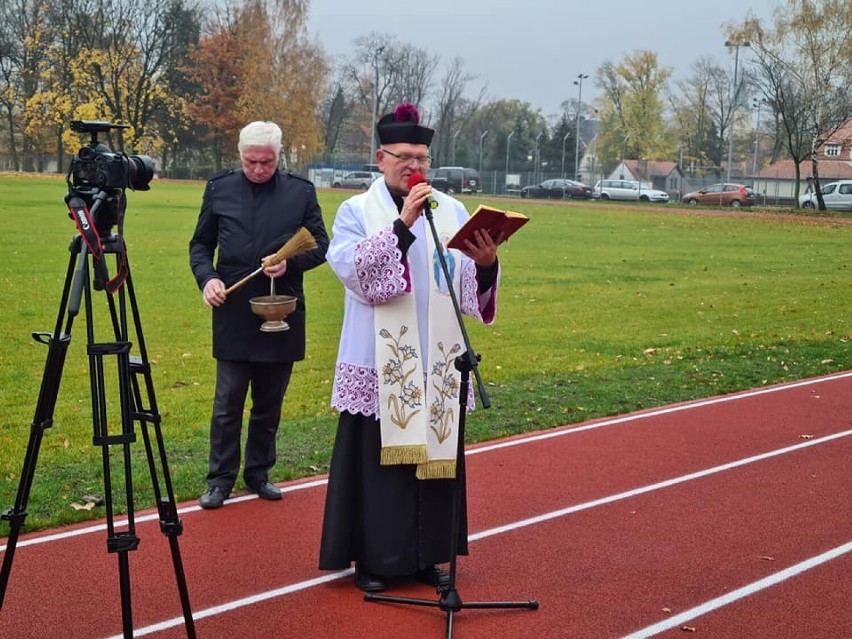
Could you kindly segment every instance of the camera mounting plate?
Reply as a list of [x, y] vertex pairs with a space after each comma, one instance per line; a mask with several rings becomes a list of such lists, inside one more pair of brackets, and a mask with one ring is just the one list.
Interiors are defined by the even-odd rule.
[[75, 120], [70, 121], [70, 127], [72, 131], [88, 133], [105, 132], [111, 129], [120, 129], [129, 128], [129, 125], [121, 124], [114, 124], [109, 122], [103, 121]]

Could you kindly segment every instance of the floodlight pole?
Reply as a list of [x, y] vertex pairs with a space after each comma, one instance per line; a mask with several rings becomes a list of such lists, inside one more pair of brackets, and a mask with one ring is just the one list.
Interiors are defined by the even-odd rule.
[[538, 182], [540, 181], [538, 173], [539, 173], [540, 155], [540, 139], [545, 131], [541, 131], [536, 137], [535, 142], [535, 156], [534, 161], [533, 182]]
[[370, 128], [370, 134], [371, 146], [369, 164], [375, 163], [376, 149], [376, 126], [378, 115], [379, 89], [379, 57], [383, 52], [385, 48], [382, 44], [374, 51], [373, 60], [374, 82], [372, 113], [372, 120]]
[[480, 139], [479, 162], [479, 166], [480, 180], [481, 178], [482, 170], [483, 148], [483, 143], [484, 139], [490, 131], [486, 130], [481, 134]]
[[753, 159], [752, 180], [757, 173], [758, 157], [759, 143], [760, 129], [761, 107], [765, 99], [761, 98], [759, 99], [755, 98], [753, 104], [757, 111], [757, 114], [755, 131], [754, 152]]
[[582, 90], [583, 80], [588, 78], [590, 76], [581, 73], [577, 75], [578, 80], [574, 80], [573, 84], [577, 85], [579, 89], [578, 96], [578, 104], [576, 116], [575, 150], [575, 161], [574, 180], [579, 182], [579, 138], [580, 116], [582, 109]]
[[729, 135], [726, 172], [726, 177], [725, 182], [729, 183], [731, 179], [731, 171], [733, 148], [733, 137], [736, 109], [739, 93], [738, 70], [738, 53], [740, 47], [750, 47], [750, 42], [738, 42], [726, 41], [725, 46], [729, 47], [734, 47], [735, 51], [734, 70], [732, 96], [730, 108], [730, 123], [728, 135]]
[[507, 135], [506, 158], [506, 176], [508, 176], [509, 168], [509, 158], [510, 142], [515, 133], [514, 129]]
[[461, 128], [453, 134], [452, 149], [452, 164], [455, 165], [456, 163], [456, 142], [457, 138], [461, 131]]

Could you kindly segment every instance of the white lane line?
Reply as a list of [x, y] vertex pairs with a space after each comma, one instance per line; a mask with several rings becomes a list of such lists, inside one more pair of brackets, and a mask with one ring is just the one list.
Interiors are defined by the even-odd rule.
[[802, 443], [756, 455], [641, 487], [569, 507], [470, 535], [468, 539], [472, 541], [508, 532], [554, 519], [585, 510], [630, 498], [722, 472], [775, 457], [790, 453], [852, 435], [852, 429], [819, 438], [806, 441]]
[[551, 431], [493, 444], [488, 444], [466, 451], [466, 456], [554, 438], [595, 429], [667, 415], [676, 413], [740, 400], [837, 380], [852, 377], [852, 371], [846, 372], [815, 379], [792, 382], [788, 384], [746, 391], [739, 393], [695, 401], [683, 404], [668, 406], [638, 414], [633, 414], [597, 421], [586, 425], [561, 427]]
[[[354, 569], [347, 570], [296, 583], [274, 590], [261, 593], [192, 613], [192, 617], [194, 621], [226, 613], [244, 607], [317, 586], [349, 576], [354, 574]], [[133, 630], [133, 636], [138, 637], [185, 625], [185, 621], [182, 616], [141, 628]], [[123, 639], [124, 635], [120, 633], [108, 639]]]
[[[34, 538], [18, 541], [17, 548], [63, 540], [92, 533], [105, 531], [108, 527], [103, 523], [89, 526], [70, 531], [65, 531]], [[283, 493], [294, 492], [327, 484], [327, 479], [322, 479], [281, 487]], [[258, 499], [258, 495], [252, 494], [227, 499], [226, 504], [233, 504]], [[135, 523], [139, 523], [159, 520], [159, 514], [155, 512], [135, 517]], [[201, 511], [201, 507], [196, 504], [180, 508], [176, 511], [179, 515]], [[124, 528], [128, 523], [126, 518], [113, 520], [116, 528]], [[8, 546], [0, 544], [0, 552], [5, 551]]]
[[[470, 535], [468, 539], [472, 542], [548, 521], [574, 513], [682, 483], [767, 459], [790, 453], [852, 435], [852, 429], [827, 436], [729, 463], [643, 487], [548, 513]], [[346, 577], [353, 574], [355, 570], [349, 569], [344, 571], [333, 573], [316, 579], [308, 580], [211, 608], [193, 614], [193, 619], [198, 619], [230, 611], [280, 596]], [[150, 626], [134, 630], [134, 636], [141, 636], [184, 624], [184, 617], [178, 617]], [[802, 563], [799, 573], [807, 569], [807, 562]], [[109, 639], [121, 639], [120, 635]], [[831, 556], [820, 562], [828, 561]]]
[[[841, 373], [754, 390], [667, 407], [638, 414], [633, 414], [604, 420], [581, 426], [559, 428], [553, 431], [520, 437], [512, 440], [478, 447], [466, 451], [466, 456], [473, 455], [523, 444], [535, 443], [540, 441], [595, 429], [639, 421], [655, 417], [749, 398], [852, 377], [852, 370]], [[95, 525], [18, 541], [17, 548], [62, 540], [106, 530], [106, 524]], [[284, 493], [327, 485], [327, 478], [290, 486], [281, 487]], [[196, 512], [202, 510], [198, 505], [181, 507], [177, 510], [179, 515]], [[159, 516], [156, 512], [147, 515], [136, 517], [136, 522], [158, 521]], [[257, 498], [256, 494], [232, 498], [226, 503], [237, 503]], [[127, 523], [126, 519], [114, 521], [116, 527], [124, 527]], [[0, 544], [0, 552], [5, 551], [7, 546]]]
[[708, 601], [667, 619], [627, 635], [622, 639], [644, 639], [679, 626], [691, 620], [773, 586], [852, 551], [852, 541], [842, 545], [771, 575], [726, 594]]

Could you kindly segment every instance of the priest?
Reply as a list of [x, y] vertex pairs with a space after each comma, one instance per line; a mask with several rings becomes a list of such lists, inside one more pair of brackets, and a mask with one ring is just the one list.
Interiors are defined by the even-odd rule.
[[[336, 215], [326, 260], [345, 288], [345, 307], [331, 402], [340, 415], [330, 467], [321, 543], [319, 567], [324, 570], [346, 569], [355, 563], [355, 584], [368, 593], [384, 590], [390, 579], [409, 578], [437, 587], [448, 582], [449, 574], [438, 565], [450, 561], [458, 434], [460, 373], [453, 363], [465, 348], [448, 289], [452, 285], [463, 313], [489, 325], [494, 320], [500, 272], [496, 251], [503, 238], [478, 231], [462, 250], [447, 250], [446, 243], [469, 216], [462, 202], [434, 190], [418, 174], [427, 173], [432, 160], [428, 149], [435, 131], [421, 124], [417, 107], [403, 103], [378, 121], [376, 160], [382, 175], [367, 191], [343, 202]], [[463, 490], [457, 551], [467, 555], [467, 525]], [[423, 209], [429, 205], [440, 242], [437, 247]], [[448, 282], [440, 266], [437, 250], [445, 255], [450, 277]], [[472, 389], [466, 405], [473, 407]]]

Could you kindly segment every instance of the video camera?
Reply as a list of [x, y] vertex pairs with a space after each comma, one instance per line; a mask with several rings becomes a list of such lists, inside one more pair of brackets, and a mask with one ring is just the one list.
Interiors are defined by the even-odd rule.
[[102, 190], [124, 189], [129, 188], [133, 190], [150, 190], [149, 184], [154, 174], [153, 160], [147, 155], [127, 155], [123, 153], [114, 153], [105, 145], [98, 142], [97, 134], [117, 128], [127, 128], [127, 125], [120, 125], [99, 121], [73, 120], [71, 124], [71, 131], [91, 133], [91, 140], [88, 146], [81, 148], [71, 164], [71, 174], [74, 186], [92, 187]]
[[[148, 156], [112, 152], [109, 147], [98, 141], [98, 133], [128, 127], [101, 121], [72, 120], [71, 131], [91, 134], [89, 145], [80, 149], [71, 162], [66, 179], [69, 188], [64, 200], [69, 208], [69, 217], [73, 219], [89, 252], [95, 259], [96, 268], [95, 289], [105, 288], [112, 293], [121, 286], [126, 275], [126, 261], [123, 242], [120, 238], [126, 206], [125, 189], [145, 191], [150, 189], [149, 184], [154, 174], [153, 160]], [[119, 273], [111, 280], [107, 281], [106, 267], [102, 259], [103, 254], [111, 249], [119, 254]], [[112, 227], [118, 223], [118, 236], [112, 236]]]

